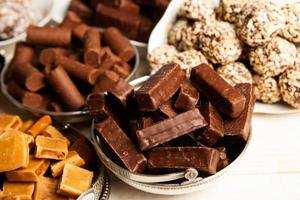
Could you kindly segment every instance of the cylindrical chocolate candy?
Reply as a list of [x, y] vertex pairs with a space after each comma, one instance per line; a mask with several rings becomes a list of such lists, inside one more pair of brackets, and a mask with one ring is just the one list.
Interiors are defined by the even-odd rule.
[[58, 54], [66, 56], [69, 54], [67, 50], [63, 48], [45, 48], [40, 52], [39, 59], [40, 63], [46, 66], [46, 65], [50, 65], [54, 64], [55, 60], [55, 59]]
[[84, 38], [84, 60], [85, 64], [87, 64], [96, 67], [100, 64], [100, 50], [101, 46], [100, 33], [98, 30], [94, 29], [90, 29], [86, 31]]
[[134, 49], [132, 47], [129, 42], [127, 38], [125, 38], [122, 34], [117, 28], [113, 27], [110, 27], [105, 30], [103, 35], [105, 42], [109, 45], [113, 52], [117, 54], [123, 61], [127, 62], [132, 59], [135, 55]]
[[84, 105], [85, 101], [83, 97], [75, 85], [66, 72], [63, 67], [59, 66], [58, 66], [47, 75], [47, 80], [49, 84], [52, 89], [58, 96], [61, 101], [61, 102], [65, 107], [67, 110], [74, 111], [79, 109]]
[[14, 54], [13, 63], [13, 64], [17, 64], [32, 63], [33, 60], [35, 55], [34, 49], [31, 47], [22, 42], [18, 42], [20, 43], [17, 43]]
[[64, 28], [72, 29], [83, 21], [81, 19], [75, 12], [71, 11], [68, 11], [62, 23], [61, 23], [59, 27]]
[[73, 28], [72, 33], [74, 36], [75, 37], [83, 41], [84, 39], [85, 34], [86, 32], [90, 27], [87, 25], [83, 23], [80, 24]]
[[40, 27], [34, 26], [32, 25], [27, 28], [27, 42], [30, 44], [40, 45], [49, 46], [60, 46], [65, 47], [70, 45], [71, 41], [71, 31], [70, 29], [60, 28]]
[[22, 85], [28, 90], [32, 92], [35, 92], [43, 88], [44, 88], [45, 84], [44, 79], [44, 75], [33, 66], [29, 63], [21, 65], [22, 64], [19, 64], [14, 66], [13, 69], [14, 78], [18, 83]]
[[69, 10], [74, 11], [77, 15], [78, 13], [79, 17], [85, 21], [89, 21], [91, 19], [92, 15], [92, 10], [86, 5], [81, 1], [79, 0], [72, 0], [69, 7]]
[[63, 112], [64, 111], [62, 106], [57, 102], [55, 101], [51, 101], [48, 106], [48, 109], [51, 111], [59, 112]]
[[83, 64], [77, 61], [71, 59], [67, 57], [60, 55], [59, 54], [56, 58], [55, 64], [57, 65], [61, 65], [66, 71], [69, 75], [80, 80], [86, 81], [87, 82], [92, 85], [96, 83], [98, 76], [101, 74], [102, 70], [94, 68], [88, 65]]

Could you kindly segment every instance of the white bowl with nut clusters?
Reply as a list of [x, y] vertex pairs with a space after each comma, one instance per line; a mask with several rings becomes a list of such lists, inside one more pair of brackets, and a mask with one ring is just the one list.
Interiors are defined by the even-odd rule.
[[186, 70], [188, 76], [192, 68], [202, 63], [208, 63], [227, 81], [233, 85], [240, 83], [254, 83], [257, 100], [254, 111], [255, 113], [276, 114], [283, 114], [300, 112], [300, 0], [294, 0], [212, 0], [173, 0], [164, 15], [151, 34], [148, 46], [148, 61], [154, 72], [165, 64], [171, 62], [177, 62]]

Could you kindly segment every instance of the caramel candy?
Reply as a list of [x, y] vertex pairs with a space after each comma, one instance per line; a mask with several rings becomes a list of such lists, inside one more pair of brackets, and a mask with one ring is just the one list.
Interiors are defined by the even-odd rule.
[[42, 135], [48, 137], [55, 138], [59, 138], [66, 141], [68, 146], [70, 145], [70, 142], [68, 138], [66, 137], [58, 130], [53, 126], [51, 125], [50, 124], [47, 128], [42, 131]]
[[63, 196], [56, 193], [57, 187], [58, 189], [59, 180], [42, 176], [41, 176], [36, 184], [33, 200], [44, 200], [48, 199], [55, 200], [68, 200], [68, 198]]
[[4, 133], [9, 132], [11, 134], [19, 134], [23, 136], [23, 138], [24, 136], [27, 143], [30, 148], [33, 146], [34, 142], [34, 137], [30, 135], [24, 133], [20, 131], [13, 129], [4, 129], [0, 130], [0, 135]]
[[100, 64], [100, 50], [101, 44], [100, 33], [98, 30], [94, 29], [90, 29], [86, 31], [84, 38], [84, 63], [88, 65], [90, 65], [96, 67]]
[[32, 200], [32, 196], [34, 191], [35, 186], [34, 183], [15, 183], [5, 182], [3, 186], [3, 191], [1, 195], [0, 193], [0, 199], [7, 200]]
[[19, 116], [14, 115], [0, 114], [0, 129], [7, 129], [9, 128], [17, 130], [21, 128], [23, 123]]
[[41, 159], [37, 159], [32, 156], [30, 156], [28, 166], [25, 168], [12, 171], [6, 173], [6, 178], [7, 176], [8, 181], [25, 182], [37, 182], [40, 176], [44, 175], [44, 174], [47, 170], [50, 164], [50, 162], [49, 160]]
[[62, 177], [57, 192], [60, 194], [62, 194], [71, 198], [76, 198], [86, 191], [91, 187], [93, 176], [93, 172], [87, 170], [70, 164], [66, 164], [64, 168]]
[[51, 173], [53, 177], [57, 177], [61, 175], [63, 171], [64, 167], [67, 163], [70, 164], [80, 167], [84, 165], [85, 163], [85, 162], [76, 151], [70, 151], [68, 154], [67, 158], [65, 160], [59, 161], [55, 163], [51, 164]]
[[35, 137], [41, 133], [45, 128], [52, 124], [52, 120], [50, 116], [48, 115], [46, 115], [42, 117], [26, 132], [29, 134], [33, 136], [34, 137]]
[[23, 132], [25, 132], [31, 128], [34, 123], [34, 121], [32, 120], [28, 120], [24, 121], [20, 129], [19, 130]]
[[66, 140], [61, 139], [57, 138], [53, 138], [42, 136], [37, 136], [36, 138], [36, 142], [35, 157], [37, 158], [41, 158], [58, 160], [62, 160], [66, 158], [68, 154], [68, 148]]
[[80, 157], [84, 159], [85, 163], [85, 165], [88, 165], [92, 160], [94, 156], [94, 153], [92, 149], [89, 145], [87, 139], [83, 138], [79, 138], [71, 145], [70, 150], [70, 151], [74, 151], [78, 153], [80, 156]]
[[28, 142], [24, 134], [17, 134], [12, 131], [14, 130], [8, 130], [1, 134], [0, 137], [0, 173], [17, 169], [21, 167], [27, 167], [29, 162], [29, 147]]

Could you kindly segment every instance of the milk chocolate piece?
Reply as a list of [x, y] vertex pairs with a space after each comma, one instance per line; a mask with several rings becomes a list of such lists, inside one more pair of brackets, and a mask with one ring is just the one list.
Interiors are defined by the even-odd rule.
[[40, 63], [44, 65], [52, 65], [56, 62], [55, 61], [57, 55], [61, 55], [68, 56], [69, 52], [66, 49], [62, 48], [45, 48], [40, 52], [39, 59]]
[[225, 120], [225, 135], [227, 136], [240, 138], [247, 142], [249, 135], [252, 123], [252, 117], [255, 101], [255, 97], [253, 87], [251, 84], [239, 84], [234, 87], [241, 93], [246, 97], [246, 102], [245, 109], [244, 109], [239, 117], [234, 119]]
[[7, 177], [8, 181], [19, 182], [36, 182], [39, 180], [39, 176], [42, 176], [47, 170], [50, 165], [50, 161], [49, 160], [41, 159], [37, 159], [32, 156], [30, 156], [28, 166], [25, 168], [12, 171], [5, 173], [6, 177]]
[[27, 29], [27, 36], [26, 41], [30, 44], [38, 45], [51, 46], [57, 46], [68, 47], [71, 43], [71, 30], [63, 28], [59, 28], [41, 27], [30, 25]]
[[106, 47], [102, 48], [100, 52], [101, 56], [101, 64], [99, 65], [99, 69], [101, 69], [105, 71], [110, 69], [116, 64], [117, 64], [121, 63], [121, 59], [113, 53], [112, 53], [110, 48], [109, 47]]
[[70, 29], [72, 29], [82, 22], [81, 18], [74, 12], [72, 11], [67, 11], [67, 12], [63, 21], [60, 25], [59, 27]]
[[70, 146], [70, 140], [66, 137], [58, 130], [54, 127], [54, 126], [50, 125], [42, 131], [41, 135], [48, 137], [54, 138], [58, 138], [66, 141], [68, 146]]
[[64, 111], [63, 107], [59, 103], [55, 101], [51, 101], [48, 106], [48, 109], [51, 111], [59, 112], [63, 112]]
[[129, 100], [133, 95], [134, 91], [134, 89], [128, 82], [123, 79], [121, 79], [112, 86], [114, 87], [109, 88], [107, 92], [108, 92], [108, 96], [110, 99], [110, 97], [112, 98], [120, 104], [125, 108], [127, 107], [127, 104]]
[[196, 88], [193, 87], [189, 81], [185, 81], [180, 87], [180, 90], [177, 98], [175, 102], [174, 107], [182, 111], [186, 111], [194, 108], [198, 102], [199, 98], [199, 93]]
[[194, 168], [198, 170], [201, 174], [210, 175], [215, 174], [217, 170], [217, 166], [219, 161], [220, 155], [219, 151], [215, 149], [211, 148], [201, 147], [158, 147], [151, 150], [148, 154], [148, 164], [147, 166], [151, 169], [179, 169], [183, 170], [189, 168]]
[[107, 91], [108, 90], [116, 84], [116, 83], [119, 79], [119, 75], [114, 72], [110, 70], [106, 70], [103, 74], [100, 75], [95, 86], [94, 91], [94, 92], [98, 93], [102, 93]]
[[73, 165], [71, 164], [66, 164], [63, 170], [63, 174], [60, 182], [58, 188], [57, 192], [60, 194], [67, 196], [71, 198], [76, 198], [86, 191], [91, 187], [93, 176], [93, 172], [87, 170]]
[[245, 107], [246, 98], [236, 89], [229, 84], [210, 67], [206, 64], [202, 64], [198, 66], [193, 68], [192, 69], [191, 76], [190, 78], [194, 86], [209, 98], [209, 101], [222, 113], [232, 118], [236, 118], [241, 114]]
[[47, 77], [47, 81], [48, 81], [50, 86], [53, 90], [58, 96], [61, 101], [61, 102], [65, 107], [68, 110], [72, 111], [77, 110], [83, 106], [85, 102], [84, 98], [83, 97], [77, 88], [64, 69], [60, 65], [53, 70], [51, 72]]
[[32, 196], [34, 191], [35, 185], [34, 183], [16, 183], [4, 182], [2, 195], [1, 193], [0, 195], [0, 199], [7, 200], [11, 200], [9, 199], [16, 200], [32, 200]]
[[103, 34], [103, 37], [105, 41], [115, 54], [116, 53], [123, 61], [127, 62], [131, 60], [135, 55], [134, 49], [132, 47], [127, 38], [125, 38], [122, 34], [117, 28], [113, 27], [110, 27], [106, 29]]
[[84, 60], [85, 64], [90, 65], [96, 67], [100, 64], [101, 60], [100, 59], [100, 46], [101, 48], [100, 39], [100, 33], [98, 30], [94, 29], [88, 29], [85, 34], [84, 39]]
[[144, 171], [147, 161], [145, 157], [142, 153], [138, 151], [134, 145], [123, 131], [114, 120], [110, 117], [108, 117], [108, 118], [101, 122], [97, 124], [96, 125], [96, 130], [97, 130], [99, 134], [115, 153], [120, 159], [124, 165], [128, 168], [128, 170], [132, 172], [141, 173]]
[[164, 66], [160, 69], [143, 84], [140, 89], [139, 88], [135, 95], [140, 111], [153, 111], [157, 109], [164, 103], [170, 99], [176, 92], [185, 79], [185, 73], [178, 64], [172, 63], [173, 64], [168, 64]]
[[40, 72], [33, 66], [31, 64], [27, 63], [28, 64], [19, 65], [15, 65], [13, 71], [14, 78], [18, 83], [23, 85], [26, 89], [32, 92], [35, 92], [45, 87], [44, 79], [44, 75]]
[[29, 63], [32, 63], [33, 60], [35, 55], [34, 49], [26, 44], [27, 43], [22, 42], [18, 42], [15, 49], [14, 56], [12, 61], [13, 65], [17, 65]]
[[175, 110], [173, 108], [174, 101], [170, 99], [170, 100], [161, 105], [158, 110], [160, 115], [164, 118], [171, 118], [176, 116], [177, 114], [178, 116], [178, 112]]
[[43, 130], [47, 127], [52, 124], [52, 120], [50, 116], [48, 115], [46, 115], [42, 117], [37, 121], [33, 125], [27, 132], [29, 134], [33, 136], [34, 137], [35, 137], [40, 134], [41, 134]]
[[37, 136], [36, 139], [35, 144], [36, 142], [35, 157], [37, 158], [41, 158], [59, 160], [63, 160], [67, 157], [68, 153], [68, 146], [66, 141], [62, 139], [57, 138], [53, 138], [42, 136]]
[[10, 115], [2, 113], [0, 115], [0, 130], [5, 129], [13, 129], [17, 130], [21, 128], [23, 123], [20, 117], [16, 115]]
[[45, 199], [54, 200], [68, 200], [68, 198], [61, 195], [57, 194], [57, 190], [59, 182], [59, 180], [42, 176], [41, 176], [36, 184], [35, 190], [34, 192], [34, 196], [33, 200], [43, 200], [41, 199], [47, 200]]
[[159, 122], [151, 126], [138, 131], [137, 132], [137, 136], [139, 144], [140, 149], [143, 151], [151, 149], [151, 148], [164, 143], [181, 136], [190, 133], [207, 125], [207, 123], [204, 118], [201, 114], [198, 109], [195, 109], [182, 113], [172, 118], [167, 119]]
[[138, 14], [140, 10], [140, 7], [136, 4], [130, 0], [96, 0], [91, 0], [91, 5], [95, 6], [100, 3], [104, 5], [113, 7], [117, 8], [122, 11], [134, 14]]
[[76, 13], [81, 18], [85, 21], [87, 22], [91, 19], [92, 15], [92, 10], [86, 5], [81, 1], [79, 0], [72, 0], [70, 4], [69, 9], [70, 10]]
[[64, 167], [67, 163], [80, 167], [84, 165], [85, 163], [85, 162], [76, 151], [70, 151], [68, 154], [67, 158], [65, 160], [59, 161], [55, 163], [51, 164], [51, 173], [53, 177], [56, 177], [61, 175], [63, 171]]
[[223, 169], [227, 166], [229, 165], [229, 161], [227, 157], [226, 148], [224, 147], [217, 147], [219, 148], [215, 148], [219, 151], [220, 155], [219, 164], [218, 162], [217, 170], [219, 171]]
[[88, 103], [88, 109], [91, 116], [96, 117], [100, 119], [106, 118], [109, 114], [110, 112], [108, 108], [105, 96], [103, 93], [93, 93], [88, 96], [88, 100], [87, 105]]
[[214, 146], [224, 135], [224, 126], [222, 117], [219, 114], [215, 108], [211, 103], [207, 101], [207, 102], [203, 104], [201, 110], [203, 115], [208, 123], [208, 126], [199, 134], [197, 134], [197, 139], [202, 143], [207, 146]]
[[71, 59], [65, 56], [59, 55], [56, 57], [55, 64], [58, 65], [59, 65], [63, 67], [68, 74], [72, 77], [76, 78], [80, 80], [86, 81], [88, 83], [92, 85], [96, 83], [98, 77], [102, 72], [99, 70], [92, 67], [88, 65], [83, 64], [77, 61]]
[[143, 129], [152, 125], [155, 123], [153, 119], [154, 118], [148, 117], [141, 117], [140, 119], [132, 120], [130, 122], [130, 137], [133, 142], [135, 143], [139, 142], [137, 141], [137, 137], [136, 132], [139, 130]]
[[83, 23], [82, 23], [78, 25], [73, 28], [72, 33], [74, 36], [82, 41], [84, 40], [84, 36], [87, 30], [91, 29], [90, 28], [89, 26]]
[[120, 63], [114, 64], [111, 70], [117, 73], [120, 77], [124, 79], [129, 76], [129, 75], [131, 71], [131, 67], [128, 63], [122, 62]]
[[48, 99], [37, 93], [29, 92], [21, 88], [17, 83], [12, 80], [7, 85], [7, 89], [10, 94], [20, 101], [25, 106], [31, 108], [45, 109], [47, 107]]

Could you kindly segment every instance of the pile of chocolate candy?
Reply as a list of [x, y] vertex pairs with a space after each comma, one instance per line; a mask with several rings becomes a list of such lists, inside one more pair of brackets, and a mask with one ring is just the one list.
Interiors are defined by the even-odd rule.
[[102, 32], [83, 23], [82, 19], [72, 12], [68, 12], [63, 22], [57, 27], [42, 27], [30, 26], [27, 30], [27, 36], [26, 43], [18, 43], [16, 47], [15, 54], [6, 73], [6, 84], [8, 92], [24, 105], [27, 107], [60, 112], [65, 111], [76, 111], [81, 109], [85, 104], [85, 97], [93, 91], [98, 92], [103, 92], [120, 79], [124, 79], [129, 76], [135, 63], [135, 51], [127, 39], [114, 27], [109, 27]]
[[206, 64], [202, 64], [193, 68], [191, 73], [190, 80], [186, 77], [186, 73], [178, 64], [172, 63], [164, 66], [160, 69], [136, 91], [126, 82], [121, 80], [113, 87], [108, 90], [107, 94], [99, 93], [91, 94], [88, 99], [88, 105], [90, 113], [95, 119], [95, 133], [101, 138], [102, 146], [112, 160], [132, 172], [153, 174], [170, 172], [192, 168], [197, 169], [201, 176], [209, 176], [224, 168], [242, 152], [249, 138], [255, 98], [252, 85], [247, 83], [239, 84], [234, 87], [229, 84], [210, 67]]

